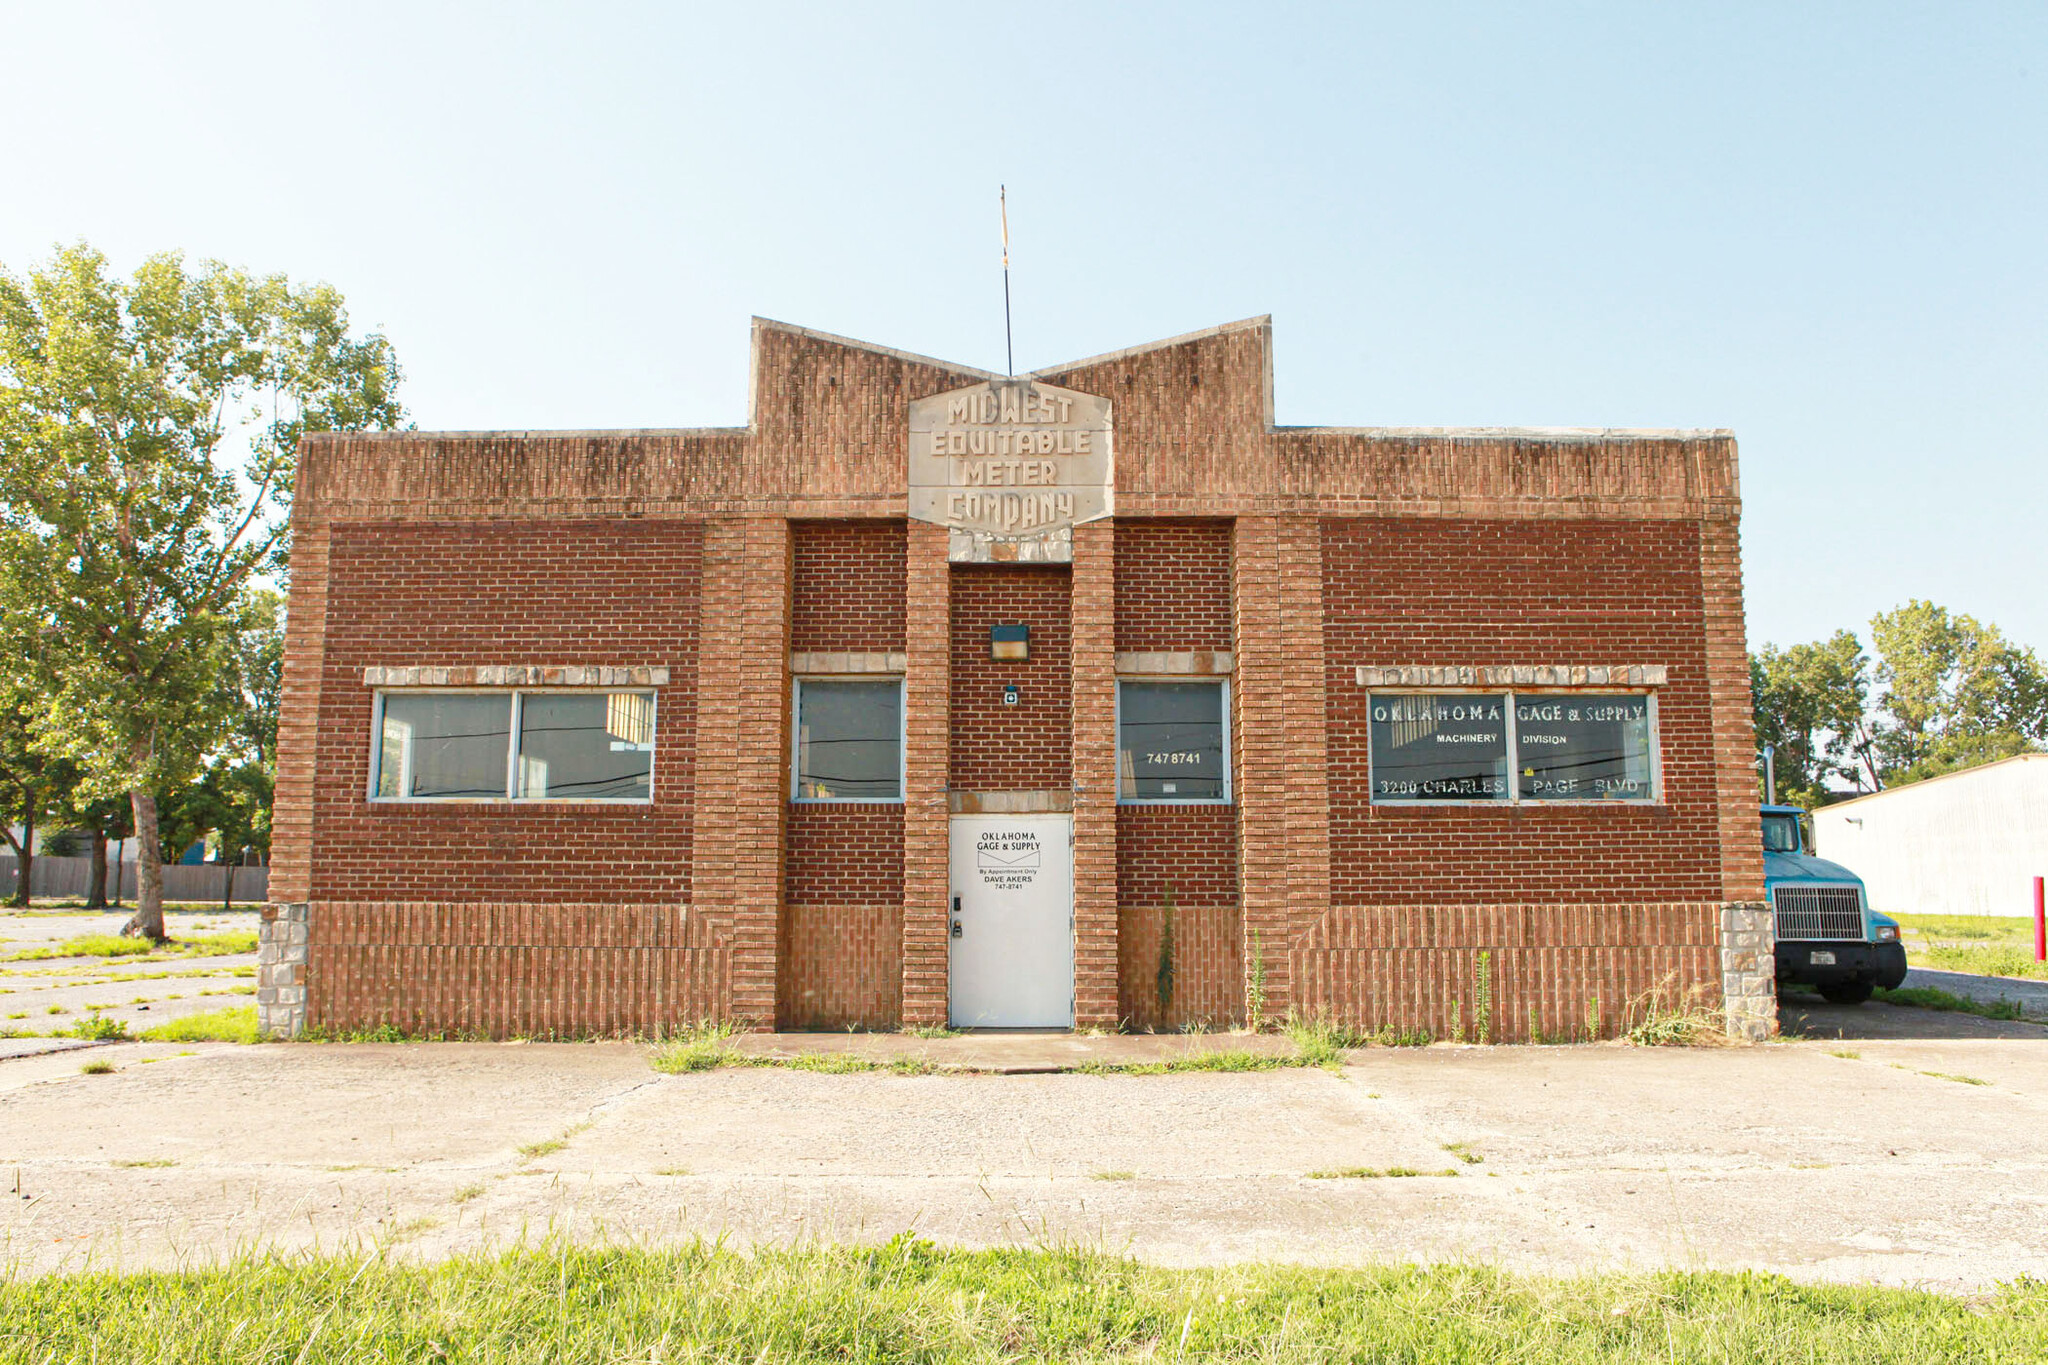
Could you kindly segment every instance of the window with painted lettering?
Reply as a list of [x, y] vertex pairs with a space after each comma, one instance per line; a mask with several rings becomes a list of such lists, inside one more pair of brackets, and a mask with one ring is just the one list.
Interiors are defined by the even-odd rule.
[[1371, 800], [1375, 802], [1654, 802], [1657, 798], [1655, 699], [1646, 693], [1370, 693], [1368, 733]]
[[1222, 681], [1134, 681], [1119, 682], [1117, 711], [1119, 800], [1125, 802], [1221, 802], [1230, 800], [1227, 684]]
[[1522, 800], [1649, 801], [1654, 794], [1651, 731], [1651, 700], [1647, 695], [1518, 694], [1514, 703], [1519, 793]]
[[792, 796], [798, 801], [901, 801], [903, 794], [903, 729], [902, 680], [891, 678], [878, 680], [800, 679], [796, 683]]
[[651, 800], [655, 702], [652, 692], [447, 691], [379, 693], [375, 699], [376, 721], [370, 791], [373, 800], [555, 800], [644, 801]]
[[1371, 792], [1374, 801], [1501, 801], [1510, 799], [1508, 722], [1510, 698], [1501, 694], [1458, 693], [1454, 694], [1375, 694], [1370, 697], [1369, 746]]

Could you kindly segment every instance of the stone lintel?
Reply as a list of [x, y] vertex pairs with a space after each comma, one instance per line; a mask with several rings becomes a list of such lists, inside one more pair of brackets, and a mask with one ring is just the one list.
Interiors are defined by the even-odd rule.
[[670, 680], [670, 668], [663, 666], [585, 665], [480, 665], [456, 667], [364, 667], [364, 685], [374, 687], [635, 687], [666, 686]]
[[906, 650], [888, 651], [792, 651], [790, 655], [790, 671], [802, 675], [901, 675], [906, 671], [908, 656]]
[[1050, 789], [995, 792], [950, 791], [948, 795], [949, 811], [953, 814], [1002, 814], [1065, 813], [1073, 811], [1073, 796], [1071, 790]]
[[1041, 536], [1019, 538], [998, 537], [988, 533], [951, 529], [948, 538], [948, 558], [950, 563], [1051, 563], [1070, 564], [1073, 559], [1072, 527], [1062, 527]]
[[1661, 664], [1595, 666], [1573, 665], [1409, 666], [1357, 666], [1356, 681], [1362, 687], [1660, 687], [1668, 684], [1668, 667]]
[[1115, 668], [1119, 675], [1226, 676], [1233, 670], [1233, 655], [1230, 651], [1200, 650], [1196, 651], [1129, 651], [1116, 653]]

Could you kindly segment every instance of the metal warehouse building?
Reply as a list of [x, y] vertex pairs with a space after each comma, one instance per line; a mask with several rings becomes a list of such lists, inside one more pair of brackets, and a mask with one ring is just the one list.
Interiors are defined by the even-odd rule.
[[759, 1027], [1174, 1027], [1300, 1012], [1445, 1036], [1472, 1029], [1483, 996], [1496, 1038], [1612, 1031], [1629, 1000], [1659, 986], [1727, 998], [1737, 1028], [1766, 1032], [1774, 1017], [1744, 647], [1735, 441], [1725, 432], [1300, 428], [1272, 423], [1270, 322], [1257, 319], [1012, 378], [761, 320], [754, 325], [750, 424], [711, 430], [335, 434], [301, 445], [271, 890], [262, 936], [260, 1017], [272, 1032], [381, 1023], [488, 1034], [656, 1030], [716, 1017]]
[[1812, 812], [1817, 852], [1852, 869], [1864, 880], [1872, 908], [1885, 913], [1981, 915], [2031, 914], [2033, 878], [2048, 875], [2048, 754], [2027, 754], [1822, 807]]

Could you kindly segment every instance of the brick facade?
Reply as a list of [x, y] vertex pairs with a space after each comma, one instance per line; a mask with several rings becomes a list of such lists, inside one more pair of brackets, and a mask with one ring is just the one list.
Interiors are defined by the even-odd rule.
[[[1373, 1027], [1514, 1039], [1612, 1031], [1630, 1001], [1658, 988], [1721, 995], [1752, 1033], [1772, 1027], [1754, 907], [1762, 892], [1743, 635], [1734, 441], [1724, 433], [1357, 430], [1277, 427], [1271, 418], [1270, 327], [1261, 319], [1041, 372], [1035, 378], [1112, 404], [1115, 518], [1076, 526], [1058, 564], [953, 564], [945, 528], [904, 518], [908, 404], [992, 375], [772, 323], [756, 324], [752, 420], [743, 428], [667, 432], [327, 435], [301, 445], [272, 874], [259, 1002], [267, 1027], [401, 1025], [480, 1034], [646, 1032], [713, 1017], [795, 1029], [941, 1024], [948, 1013], [948, 818], [983, 801], [1021, 800], [1074, 818], [1074, 1015], [1077, 1026], [1174, 1027], [1319, 1012]], [[1385, 806], [1369, 801], [1362, 669], [1619, 665], [1655, 665], [1663, 794], [1656, 806]], [[660, 668], [652, 800], [633, 804], [366, 801], [374, 669]], [[1216, 806], [1116, 804], [1117, 669], [1229, 677], [1234, 802]], [[904, 678], [904, 799], [824, 806], [789, 799], [792, 670]], [[1031, 626], [1029, 662], [993, 664], [987, 630], [1000, 622]], [[1167, 889], [1174, 899], [1170, 1006], [1160, 1009]]]

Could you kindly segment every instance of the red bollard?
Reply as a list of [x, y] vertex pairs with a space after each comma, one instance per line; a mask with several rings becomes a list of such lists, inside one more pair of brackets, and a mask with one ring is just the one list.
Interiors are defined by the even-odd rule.
[[2035, 950], [2037, 962], [2048, 962], [2048, 896], [2044, 896], [2044, 877], [2037, 876], [2034, 881]]

